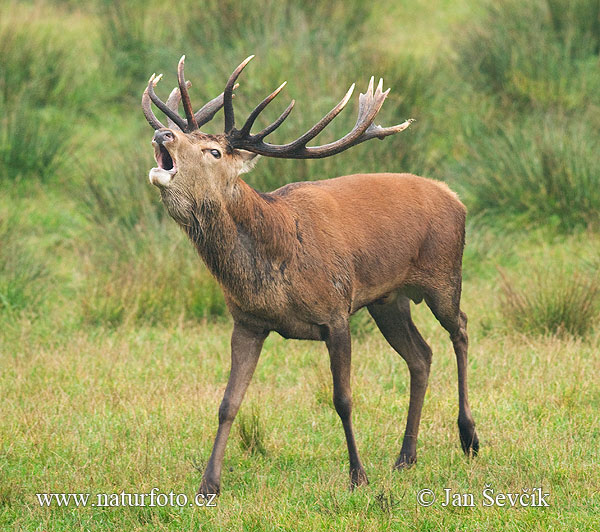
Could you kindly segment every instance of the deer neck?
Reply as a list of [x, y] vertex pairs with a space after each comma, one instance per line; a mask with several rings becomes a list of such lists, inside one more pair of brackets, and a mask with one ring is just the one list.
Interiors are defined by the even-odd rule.
[[173, 216], [184, 229], [211, 272], [228, 291], [242, 298], [247, 297], [248, 291], [255, 294], [265, 289], [264, 282], [271, 282], [275, 272], [280, 271], [294, 251], [295, 220], [280, 200], [259, 193], [239, 178], [227, 194], [216, 192], [178, 201], [186, 206], [178, 216]]

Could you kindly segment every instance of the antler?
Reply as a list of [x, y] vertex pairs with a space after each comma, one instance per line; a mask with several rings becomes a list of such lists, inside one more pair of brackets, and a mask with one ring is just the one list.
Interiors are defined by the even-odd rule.
[[[194, 114], [188, 91], [191, 86], [191, 82], [185, 81], [184, 70], [185, 55], [180, 58], [178, 66], [178, 86], [172, 90], [165, 104], [155, 93], [154, 88], [163, 75], [152, 75], [142, 97], [142, 107], [145, 117], [154, 129], [160, 129], [165, 127], [156, 117], [152, 110], [151, 103], [155, 104], [167, 117], [168, 127], [176, 127], [182, 131], [189, 133], [199, 128], [211, 120], [214, 116], [224, 105], [224, 93], [211, 100]], [[186, 119], [181, 118], [177, 112], [180, 101], [183, 102]], [[231, 91], [235, 90], [240, 84], [233, 84]]]
[[[249, 134], [257, 117], [285, 86], [286, 81], [262, 101], [250, 114], [241, 129], [236, 129], [233, 105], [233, 91], [239, 86], [236, 82], [242, 71], [254, 56], [252, 54], [240, 64], [230, 76], [222, 94], [210, 101], [194, 114], [188, 92], [191, 83], [184, 78], [184, 55], [180, 60], [178, 66], [178, 86], [171, 93], [165, 104], [155, 95], [154, 88], [162, 75], [151, 77], [142, 98], [142, 109], [149, 123], [157, 130], [164, 127], [152, 112], [151, 101], [167, 116], [169, 127], [177, 127], [187, 133], [194, 131], [212, 119], [218, 110], [223, 106], [225, 117], [225, 134], [232, 147], [239, 148], [270, 157], [304, 159], [325, 157], [339, 153], [353, 146], [374, 138], [380, 139], [404, 130], [412, 123], [413, 118], [392, 127], [381, 127], [373, 122], [391, 89], [383, 90], [383, 82], [381, 78], [375, 90], [373, 76], [365, 93], [359, 95], [359, 106], [356, 124], [350, 132], [337, 141], [318, 146], [307, 146], [344, 108], [352, 95], [355, 85], [351, 86], [342, 100], [313, 127], [297, 139], [287, 144], [277, 145], [264, 142], [264, 138], [277, 129], [290, 114], [295, 104], [293, 99], [278, 119], [255, 135]], [[183, 104], [186, 119], [182, 118], [177, 112], [180, 100]]]
[[398, 125], [384, 128], [373, 123], [375, 117], [381, 108], [390, 90], [382, 91], [383, 79], [379, 81], [377, 88], [373, 91], [374, 79], [372, 76], [367, 91], [359, 96], [359, 109], [356, 124], [350, 132], [339, 140], [325, 145], [310, 147], [306, 145], [320, 133], [341, 112], [348, 102], [353, 92], [355, 85], [351, 86], [344, 97], [335, 107], [307, 132], [294, 141], [283, 145], [266, 144], [263, 139], [281, 125], [290, 113], [295, 102], [293, 100], [289, 106], [275, 122], [255, 135], [250, 135], [250, 130], [256, 118], [266, 106], [281, 90], [285, 84], [281, 86], [264, 100], [253, 110], [242, 129], [238, 130], [234, 129], [227, 135], [232, 146], [270, 157], [303, 159], [314, 158], [321, 158], [333, 155], [372, 138], [382, 139], [387, 136], [403, 131], [412, 123], [412, 118]]

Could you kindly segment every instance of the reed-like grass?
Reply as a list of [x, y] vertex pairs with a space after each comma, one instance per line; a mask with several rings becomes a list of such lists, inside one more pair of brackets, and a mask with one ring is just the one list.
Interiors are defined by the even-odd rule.
[[588, 124], [577, 122], [562, 115], [543, 115], [537, 114], [530, 117], [508, 118], [501, 123], [481, 124], [470, 133], [468, 151], [456, 177], [456, 186], [461, 192], [472, 213], [486, 213], [496, 220], [507, 219], [512, 215], [527, 223], [549, 225], [566, 231], [587, 226], [597, 226], [600, 221], [600, 160], [597, 155], [600, 151], [600, 143]]
[[512, 329], [531, 334], [571, 335], [577, 337], [583, 337], [594, 329], [600, 309], [600, 285], [598, 281], [598, 271], [592, 272], [580, 271], [553, 265], [548, 268], [530, 267], [528, 275], [520, 280], [513, 275], [509, 276], [501, 270], [500, 275], [503, 299], [502, 304], [502, 311], [508, 325]]
[[39, 311], [38, 307], [44, 295], [43, 286], [48, 280], [48, 272], [42, 258], [34, 254], [26, 245], [22, 231], [22, 225], [21, 214], [11, 209], [0, 211], [0, 316], [12, 320], [22, 312], [35, 314]]
[[600, 80], [596, 70], [600, 43], [600, 3], [596, 0], [535, 0], [531, 2], [520, 2], [513, 0], [487, 3], [487, 13], [479, 23], [475, 23], [456, 40], [459, 53], [459, 65], [464, 76], [477, 86], [478, 90], [499, 96], [504, 107], [508, 109], [518, 107], [522, 112], [532, 107], [545, 110], [556, 109], [571, 111], [592, 110], [599, 104]]

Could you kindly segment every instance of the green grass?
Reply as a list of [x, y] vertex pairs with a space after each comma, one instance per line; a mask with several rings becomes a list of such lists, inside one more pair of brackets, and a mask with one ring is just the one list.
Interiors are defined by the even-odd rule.
[[[351, 494], [347, 492], [347, 461], [342, 426], [333, 409], [318, 399], [313, 365], [327, 369], [327, 356], [323, 345], [269, 338], [245, 405], [260, 404], [260, 430], [268, 453], [248, 453], [248, 441], [256, 443], [256, 431], [233, 430], [225, 462], [222, 495], [213, 509], [169, 508], [39, 508], [34, 499], [36, 492], [149, 492], [153, 487], [194, 495], [215, 434], [218, 403], [227, 378], [229, 326], [124, 329], [76, 333], [49, 346], [46, 339], [26, 342], [11, 355], [1, 383], [7, 407], [2, 422], [2, 522], [15, 529], [82, 530], [86, 529], [177, 530], [200, 526], [207, 529], [310, 530], [361, 528], [365, 530], [455, 529], [470, 524], [486, 531], [503, 527], [526, 530], [595, 529], [598, 525], [597, 466], [600, 433], [596, 420], [600, 399], [592, 376], [600, 369], [597, 356], [600, 342], [597, 332], [586, 343], [556, 338], [527, 339], [515, 333], [483, 337], [478, 330], [483, 306], [473, 285], [466, 285], [465, 307], [471, 319], [471, 398], [483, 449], [478, 458], [469, 462], [461, 454], [455, 420], [457, 411], [455, 364], [447, 336], [424, 309], [419, 308], [416, 319], [434, 350], [434, 363], [424, 411], [417, 466], [402, 473], [390, 471], [400, 446], [408, 399], [406, 364], [376, 334], [354, 343], [354, 393], [356, 434], [371, 484]], [[488, 483], [497, 491], [515, 491], [540, 485], [551, 494], [549, 509], [416, 507], [416, 493], [429, 487], [439, 495], [445, 487], [480, 494]]]
[[0, 248], [0, 312], [12, 315], [26, 309], [34, 309], [39, 303], [42, 297], [41, 290], [46, 279], [46, 268], [41, 259], [31, 251], [23, 241], [21, 214], [7, 210], [0, 219], [0, 240], [3, 244]]
[[[467, 1], [371, 3], [334, 1], [286, 2], [250, 0], [95, 2], [0, 0], [0, 389], [5, 411], [0, 419], [0, 530], [107, 530], [599, 530], [599, 391], [598, 276], [600, 269], [600, 173], [598, 135], [600, 124], [600, 6], [598, 0]], [[176, 82], [176, 63], [183, 53], [196, 107], [221, 92], [229, 73], [249, 53], [258, 55], [243, 74], [235, 103], [238, 122], [284, 79], [289, 85], [258, 121], [257, 129], [274, 119], [293, 97], [297, 107], [271, 141], [285, 142], [295, 138], [332, 108], [352, 82], [363, 92], [371, 75], [381, 76], [392, 90], [377, 121], [385, 126], [416, 118], [410, 129], [383, 142], [368, 142], [336, 157], [312, 161], [261, 160], [247, 181], [262, 191], [290, 182], [372, 171], [408, 171], [450, 182], [470, 211], [464, 263], [463, 307], [469, 317], [471, 401], [482, 445], [479, 458], [469, 461], [461, 455], [457, 427], [456, 370], [450, 340], [423, 305], [415, 307], [415, 321], [435, 352], [415, 467], [401, 473], [390, 470], [400, 449], [410, 390], [405, 363], [389, 348], [364, 310], [352, 318], [355, 422], [358, 444], [371, 484], [349, 494], [344, 434], [332, 403], [328, 360], [324, 345], [269, 337], [247, 398], [232, 431], [224, 465], [223, 492], [215, 508], [41, 508], [34, 498], [37, 492], [142, 493], [154, 489], [194, 495], [216, 431], [218, 405], [228, 377], [231, 324], [220, 289], [162, 205], [146, 176], [152, 164], [151, 132], [138, 103], [150, 73], [165, 72], [157, 91], [165, 97]], [[540, 487], [550, 493], [550, 508], [482, 508], [481, 493], [488, 483], [497, 493]], [[418, 507], [415, 495], [426, 487], [442, 497], [444, 488], [475, 493], [476, 508]], [[326, 143], [345, 134], [355, 122], [356, 97], [317, 140]], [[220, 132], [223, 120], [219, 115], [206, 131]]]
[[584, 272], [555, 266], [550, 268], [530, 267], [531, 274], [525, 281], [507, 277], [501, 270], [503, 298], [503, 313], [508, 324], [511, 328], [527, 333], [569, 335], [580, 337], [584, 336], [593, 329], [600, 313], [600, 287], [598, 283], [598, 271]]
[[257, 455], [267, 455], [265, 429], [258, 406], [252, 405], [248, 413], [247, 407], [239, 413], [238, 423], [237, 423], [240, 448], [250, 454]]

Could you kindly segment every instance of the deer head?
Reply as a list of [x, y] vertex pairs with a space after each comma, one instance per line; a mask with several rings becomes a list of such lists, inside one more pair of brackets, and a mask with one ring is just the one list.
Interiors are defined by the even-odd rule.
[[[311, 129], [292, 142], [282, 145], [267, 144], [264, 139], [282, 124], [294, 107], [294, 99], [278, 119], [258, 133], [251, 134], [252, 127], [257, 117], [285, 86], [286, 81], [256, 106], [240, 129], [236, 129], [232, 99], [237, 80], [241, 72], [254, 56], [247, 57], [232, 73], [222, 93], [194, 113], [188, 91], [191, 83], [184, 78], [184, 55], [178, 65], [178, 87], [174, 89], [165, 103], [156, 95], [154, 88], [163, 75], [151, 77], [142, 98], [142, 106], [146, 119], [156, 131], [152, 141], [158, 166], [152, 169], [149, 176], [151, 183], [162, 189], [164, 199], [168, 189], [187, 195], [202, 196], [208, 191], [224, 193], [234, 185], [238, 176], [252, 168], [258, 154], [271, 157], [304, 159], [328, 157], [372, 138], [383, 138], [406, 129], [413, 120], [408, 120], [396, 126], [384, 128], [372, 123], [389, 92], [382, 90], [383, 80], [374, 88], [374, 81], [372, 77], [366, 93], [360, 95], [357, 121], [352, 131], [337, 141], [319, 146], [307, 146], [342, 110], [350, 100], [354, 87], [354, 83], [340, 102]], [[199, 128], [212, 119], [223, 106], [225, 121], [224, 134], [208, 135], [201, 132]], [[152, 111], [151, 102], [167, 116], [167, 128], [158, 120]], [[186, 117], [182, 118], [177, 111], [181, 101]]]

